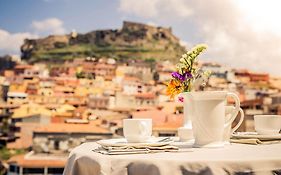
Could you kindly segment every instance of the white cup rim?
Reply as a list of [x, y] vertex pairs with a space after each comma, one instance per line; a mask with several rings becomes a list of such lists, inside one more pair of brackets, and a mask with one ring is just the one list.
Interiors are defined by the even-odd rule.
[[193, 92], [189, 92], [193, 95], [225, 95], [229, 92], [227, 91], [195, 91]]

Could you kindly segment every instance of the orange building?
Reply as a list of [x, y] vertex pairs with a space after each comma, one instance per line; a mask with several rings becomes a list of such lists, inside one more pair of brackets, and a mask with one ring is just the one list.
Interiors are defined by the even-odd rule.
[[33, 155], [31, 151], [29, 154], [23, 155], [19, 155], [11, 157], [8, 161], [9, 166], [8, 170], [8, 174], [18, 175], [27, 174], [62, 174], [65, 166], [67, 157], [65, 155], [64, 157], [60, 156], [40, 155], [41, 156]]

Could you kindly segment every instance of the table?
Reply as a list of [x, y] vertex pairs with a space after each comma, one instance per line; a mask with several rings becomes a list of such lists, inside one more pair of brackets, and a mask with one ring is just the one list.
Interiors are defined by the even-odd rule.
[[99, 146], [99, 145], [94, 142], [85, 143], [75, 148], [70, 154], [64, 170], [64, 175], [189, 175], [198, 174], [202, 175], [217, 174], [221, 175], [228, 174], [246, 174], [244, 175], [253, 174], [257, 175], [262, 174], [281, 174], [281, 144], [261, 145], [256, 145], [236, 144], [228, 145], [223, 148], [192, 148], [192, 152], [179, 152], [173, 153], [169, 152], [163, 153], [144, 154], [124, 155], [116, 155], [112, 156], [108, 155], [104, 155], [91, 151]]

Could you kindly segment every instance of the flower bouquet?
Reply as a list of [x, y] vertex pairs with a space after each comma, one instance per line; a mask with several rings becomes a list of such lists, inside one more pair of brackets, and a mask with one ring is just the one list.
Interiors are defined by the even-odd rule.
[[193, 139], [193, 129], [191, 120], [193, 113], [192, 114], [193, 108], [193, 103], [190, 92], [197, 90], [201, 87], [206, 85], [210, 72], [208, 71], [204, 71], [198, 67], [198, 62], [197, 58], [205, 49], [206, 51], [207, 46], [203, 44], [199, 44], [186, 53], [181, 56], [179, 62], [176, 66], [176, 71], [171, 74], [172, 78], [167, 84], [167, 93], [173, 100], [175, 96], [179, 95], [178, 98], [179, 101], [184, 102], [184, 123], [183, 127], [178, 128], [178, 135], [181, 141], [185, 141], [188, 140]]
[[210, 74], [210, 72], [201, 70], [198, 66], [198, 62], [197, 58], [207, 47], [207, 45], [203, 44], [199, 44], [194, 47], [189, 51], [182, 55], [180, 59], [178, 64], [176, 66], [176, 71], [171, 74], [172, 78], [167, 84], [167, 93], [172, 99], [177, 95], [184, 92], [189, 92], [194, 90], [198, 90], [201, 86], [205, 86], [207, 81]]

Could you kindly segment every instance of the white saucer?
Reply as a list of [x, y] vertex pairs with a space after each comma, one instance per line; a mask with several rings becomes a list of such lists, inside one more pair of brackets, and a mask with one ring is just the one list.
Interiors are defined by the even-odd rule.
[[168, 145], [174, 141], [170, 139], [164, 140], [160, 137], [152, 137], [152, 138], [145, 142], [140, 142], [136, 143], [128, 142], [127, 141], [125, 138], [111, 139], [106, 139], [97, 141], [97, 143], [101, 145], [101, 146], [112, 147], [130, 146], [163, 146]]
[[232, 136], [233, 138], [248, 139], [253, 139], [268, 140], [272, 140], [276, 139], [276, 140], [280, 139], [281, 141], [281, 134], [266, 135], [262, 135], [255, 132], [235, 132], [237, 133], [233, 133]]
[[224, 147], [224, 142], [213, 142], [215, 143], [211, 143], [203, 145], [199, 145], [195, 143], [194, 143], [193, 147], [196, 148], [220, 148]]
[[192, 148], [194, 144], [194, 139], [189, 139], [191, 140], [183, 141], [175, 140], [174, 142], [169, 145], [175, 146], [179, 148]]

